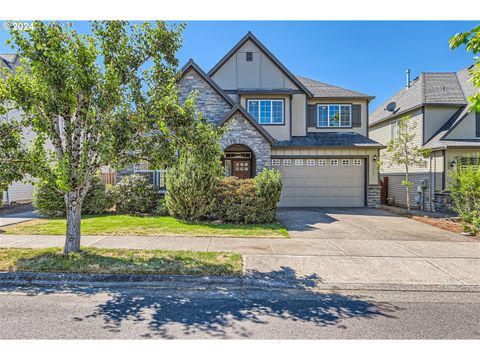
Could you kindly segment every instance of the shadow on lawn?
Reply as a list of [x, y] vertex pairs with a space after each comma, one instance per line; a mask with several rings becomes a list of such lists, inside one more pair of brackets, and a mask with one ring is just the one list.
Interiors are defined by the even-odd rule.
[[[103, 320], [103, 328], [110, 332], [122, 333], [122, 324], [132, 322], [146, 326], [148, 330], [141, 336], [145, 338], [174, 338], [180, 335], [186, 336], [205, 335], [216, 338], [223, 338], [233, 336], [248, 338], [254, 334], [243, 325], [250, 324], [267, 326], [273, 318], [311, 324], [321, 327], [347, 328], [342, 323], [343, 319], [356, 318], [396, 317], [392, 314], [403, 309], [386, 303], [378, 303], [363, 297], [313, 291], [313, 286], [322, 280], [315, 274], [300, 278], [293, 269], [285, 267], [280, 270], [266, 273], [253, 272], [245, 276], [245, 281], [256, 279], [272, 279], [290, 284], [295, 290], [262, 290], [232, 289], [188, 290], [124, 288], [45, 288], [39, 287], [14, 289], [31, 296], [65, 292], [88, 297], [99, 293], [108, 294], [109, 299], [98, 305], [94, 311], [75, 318], [70, 321], [82, 321], [86, 319], [99, 318]], [[0, 291], [11, 291], [12, 289], [0, 287]]]

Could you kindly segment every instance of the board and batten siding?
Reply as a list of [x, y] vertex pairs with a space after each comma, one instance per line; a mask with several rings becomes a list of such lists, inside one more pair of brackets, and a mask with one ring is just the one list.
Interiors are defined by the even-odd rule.
[[[367, 137], [367, 119], [368, 109], [366, 100], [352, 100], [337, 98], [327, 99], [315, 98], [307, 100], [308, 108], [314, 110], [313, 115], [313, 122], [312, 119], [312, 114], [306, 114], [309, 120], [307, 124], [308, 132], [355, 132]], [[325, 128], [327, 127], [318, 128], [317, 124], [316, 105], [330, 105], [345, 104], [352, 105], [352, 127], [344, 128], [339, 127]], [[359, 124], [355, 124], [353, 112], [356, 111], [355, 105], [360, 106], [360, 119]]]

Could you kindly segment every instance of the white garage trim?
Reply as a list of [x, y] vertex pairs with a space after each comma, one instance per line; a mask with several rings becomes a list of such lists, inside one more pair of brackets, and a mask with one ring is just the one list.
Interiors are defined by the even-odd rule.
[[[282, 180], [285, 186], [282, 192], [282, 197], [279, 206], [294, 207], [358, 207], [367, 206], [368, 182], [368, 155], [273, 155], [272, 163], [280, 165], [274, 166], [282, 172]], [[333, 193], [328, 192], [331, 186]], [[312, 166], [314, 160], [317, 166]], [[292, 164], [304, 164], [296, 166]], [[343, 193], [343, 189], [348, 192]]]

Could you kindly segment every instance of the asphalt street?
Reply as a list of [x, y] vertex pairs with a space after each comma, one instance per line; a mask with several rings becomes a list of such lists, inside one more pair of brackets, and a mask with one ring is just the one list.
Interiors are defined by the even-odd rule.
[[480, 339], [480, 293], [444, 292], [364, 291], [316, 292], [307, 288], [294, 291], [256, 291], [219, 289], [199, 291], [184, 291], [134, 288], [126, 289], [113, 288], [109, 289], [36, 287], [24, 288], [0, 287], [0, 339], [216, 339], [455, 339]]

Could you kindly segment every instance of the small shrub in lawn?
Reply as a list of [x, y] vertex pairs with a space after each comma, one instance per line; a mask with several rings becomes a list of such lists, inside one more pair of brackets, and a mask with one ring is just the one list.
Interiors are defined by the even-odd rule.
[[115, 196], [116, 198], [116, 210], [118, 213], [133, 214], [145, 214], [154, 212], [159, 198], [158, 190], [153, 184], [150, 179], [143, 175], [138, 174], [134, 174], [123, 177], [121, 181], [116, 186]]
[[[54, 184], [46, 183], [37, 184], [34, 191], [32, 201], [33, 206], [38, 210], [40, 214], [51, 217], [64, 217], [66, 213], [66, 207], [64, 197], [57, 189]], [[104, 213], [109, 209], [106, 195], [105, 186], [102, 181], [100, 176], [95, 176], [92, 183], [91, 187], [86, 195], [82, 205], [82, 214], [100, 214]]]
[[174, 217], [190, 221], [195, 221], [212, 215], [215, 204], [215, 195], [221, 168], [219, 162], [213, 162], [209, 164], [204, 164], [191, 157], [182, 157], [177, 164], [167, 170], [166, 179], [166, 184], [167, 192], [165, 197], [167, 210]]
[[272, 222], [275, 218], [275, 214], [277, 205], [280, 200], [281, 193], [282, 187], [281, 179], [281, 175], [279, 171], [274, 169], [264, 169], [254, 178], [256, 187], [256, 192], [259, 197], [264, 199], [266, 203], [265, 216], [267, 219], [271, 219], [267, 222]]

